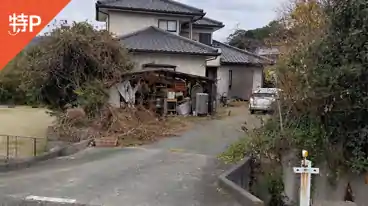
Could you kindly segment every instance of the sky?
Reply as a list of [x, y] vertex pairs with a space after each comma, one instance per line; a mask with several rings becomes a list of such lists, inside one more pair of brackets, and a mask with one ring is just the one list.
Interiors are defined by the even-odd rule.
[[[278, 13], [277, 11], [283, 4], [287, 0], [177, 0], [183, 3], [202, 9], [207, 13], [207, 17], [223, 22], [226, 26], [214, 33], [214, 38], [221, 41], [225, 41], [228, 35], [238, 28], [247, 30], [262, 27], [266, 25], [277, 17]], [[68, 22], [79, 21], [85, 21], [87, 20], [98, 25], [102, 25], [102, 24], [94, 21], [95, 17], [95, 4], [96, 0], [72, 0], [70, 4], [63, 9], [54, 20], [67, 20]]]

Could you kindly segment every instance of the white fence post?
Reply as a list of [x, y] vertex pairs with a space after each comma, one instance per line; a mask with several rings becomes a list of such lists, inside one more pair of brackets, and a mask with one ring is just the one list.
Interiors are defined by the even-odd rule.
[[302, 152], [303, 159], [301, 163], [301, 167], [293, 167], [294, 173], [300, 174], [300, 196], [299, 203], [300, 201], [300, 206], [310, 206], [311, 190], [311, 175], [314, 174], [319, 174], [319, 168], [312, 168], [312, 162], [309, 160], [307, 160], [308, 153], [305, 149]]

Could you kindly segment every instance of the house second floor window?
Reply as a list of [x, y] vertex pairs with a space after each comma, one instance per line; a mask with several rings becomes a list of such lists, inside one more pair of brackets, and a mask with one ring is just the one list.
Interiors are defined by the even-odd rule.
[[199, 33], [199, 42], [204, 43], [202, 44], [210, 45], [211, 47], [212, 41], [212, 34], [210, 33]]
[[159, 28], [165, 30], [169, 32], [177, 32], [177, 21], [175, 20], [159, 20], [158, 24]]

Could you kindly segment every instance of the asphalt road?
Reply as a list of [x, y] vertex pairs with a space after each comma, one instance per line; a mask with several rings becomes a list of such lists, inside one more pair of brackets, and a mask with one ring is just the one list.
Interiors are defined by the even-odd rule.
[[[11, 201], [5, 198], [0, 198], [2, 205], [45, 205], [44, 201], [37, 203], [30, 201], [20, 204], [14, 200], [23, 200], [33, 196], [45, 198], [62, 198], [69, 201], [76, 201], [71, 205], [86, 204], [90, 205], [123, 206], [231, 206], [239, 206], [233, 198], [217, 187], [217, 176], [228, 167], [217, 160], [216, 155], [223, 151], [228, 145], [238, 139], [241, 134], [240, 125], [247, 118], [254, 118], [246, 116], [240, 115], [221, 120], [215, 120], [202, 125], [197, 125], [194, 129], [179, 137], [165, 139], [155, 144], [149, 146], [136, 148], [117, 148], [113, 149], [99, 148], [90, 148], [74, 155], [44, 162], [31, 168], [4, 174], [0, 174], [0, 194], [11, 197]], [[65, 204], [53, 204], [48, 205], [67, 205]]]

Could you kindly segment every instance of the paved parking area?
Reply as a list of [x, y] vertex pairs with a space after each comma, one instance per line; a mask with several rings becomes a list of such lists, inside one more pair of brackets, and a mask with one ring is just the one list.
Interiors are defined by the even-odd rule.
[[235, 108], [231, 116], [221, 120], [215, 120], [200, 124], [180, 137], [168, 138], [149, 146], [134, 148], [90, 148], [75, 155], [44, 162], [34, 167], [23, 170], [0, 175], [0, 194], [7, 195], [19, 200], [32, 196], [51, 198], [62, 198], [82, 204], [98, 205], [157, 206], [239, 206], [233, 198], [217, 187], [217, 176], [225, 170], [227, 166], [218, 161], [216, 157], [230, 144], [235, 141], [243, 134], [240, 128], [241, 124], [247, 120], [249, 127], [256, 126], [257, 122], [254, 116], [250, 116], [244, 108]]

